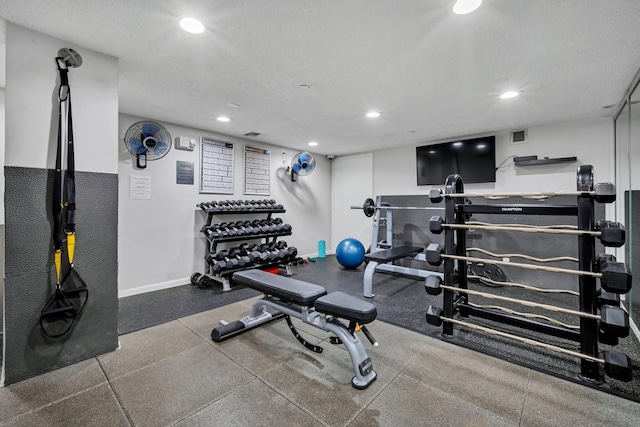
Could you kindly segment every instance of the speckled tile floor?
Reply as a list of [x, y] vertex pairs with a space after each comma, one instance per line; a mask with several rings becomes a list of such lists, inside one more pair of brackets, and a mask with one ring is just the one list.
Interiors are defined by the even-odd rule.
[[287, 425], [306, 426], [545, 425], [596, 425], [637, 426], [640, 418], [640, 404], [516, 365], [458, 346], [379, 321], [368, 326], [380, 343], [380, 347], [365, 346], [379, 377], [366, 391], [351, 388], [352, 370], [347, 351], [341, 346], [331, 345], [325, 332], [298, 323], [300, 331], [312, 342], [321, 344], [326, 350], [320, 354], [309, 352], [297, 342], [283, 320], [275, 321], [221, 343], [214, 343], [208, 335], [220, 320], [233, 320], [247, 313], [254, 298], [121, 336], [121, 346], [119, 350], [0, 389], [0, 424], [4, 426], [278, 426]]

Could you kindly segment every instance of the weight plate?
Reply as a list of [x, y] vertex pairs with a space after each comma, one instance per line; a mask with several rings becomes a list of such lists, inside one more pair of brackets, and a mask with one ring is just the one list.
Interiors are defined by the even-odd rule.
[[202, 275], [197, 282], [197, 286], [202, 289], [205, 289], [211, 286], [211, 281], [209, 277], [205, 275]]
[[190, 278], [190, 281], [192, 285], [197, 285], [197, 282], [201, 275], [201, 273], [195, 272], [197, 273], [193, 273]]
[[367, 198], [364, 203], [363, 206], [363, 210], [364, 214], [368, 217], [372, 217], [375, 213], [376, 208], [374, 200], [370, 198]]
[[[489, 264], [480, 262], [478, 263], [470, 263], [469, 269], [472, 274], [476, 276], [485, 277], [494, 281], [501, 282], [507, 282], [506, 276], [502, 270], [498, 266], [494, 264]], [[488, 286], [498, 287], [499, 285], [492, 283], [483, 281], [484, 284]]]

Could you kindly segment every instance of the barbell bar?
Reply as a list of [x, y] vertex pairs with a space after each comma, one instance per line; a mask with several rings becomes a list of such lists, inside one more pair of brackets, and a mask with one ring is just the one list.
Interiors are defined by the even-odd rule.
[[600, 272], [595, 272], [529, 264], [511, 262], [481, 258], [456, 255], [444, 254], [443, 247], [439, 244], [433, 243], [428, 245], [426, 251], [426, 261], [431, 265], [440, 265], [444, 259], [449, 259], [514, 267], [519, 268], [582, 276], [589, 276], [601, 279], [601, 285], [606, 291], [621, 294], [627, 293], [631, 289], [632, 283], [632, 277], [624, 263], [608, 260], [600, 263]]
[[593, 191], [570, 191], [548, 192], [516, 192], [494, 193], [457, 193], [443, 194], [442, 189], [432, 189], [429, 194], [430, 200], [434, 203], [439, 203], [445, 198], [460, 198], [479, 197], [489, 199], [503, 199], [515, 197], [530, 198], [537, 198], [541, 199], [559, 196], [588, 196], [593, 197], [596, 202], [601, 203], [613, 203], [616, 199], [616, 188], [614, 184], [606, 182], [596, 184]]
[[438, 207], [418, 207], [406, 206], [402, 207], [388, 206], [377, 206], [372, 198], [367, 198], [362, 206], [351, 206], [350, 209], [361, 209], [367, 217], [371, 217], [374, 215], [376, 210], [382, 209], [387, 210], [444, 210], [444, 208]]
[[430, 231], [435, 234], [440, 234], [446, 228], [455, 229], [476, 230], [535, 233], [599, 237], [604, 246], [611, 247], [620, 247], [625, 244], [626, 236], [625, 226], [617, 222], [607, 221], [598, 221], [596, 224], [596, 231], [590, 230], [584, 230], [553, 228], [522, 227], [509, 225], [485, 225], [479, 224], [445, 223], [441, 216], [432, 216], [429, 223]]
[[600, 321], [601, 327], [605, 333], [614, 335], [623, 338], [629, 335], [629, 321], [628, 314], [621, 307], [603, 306], [599, 315], [530, 301], [519, 299], [468, 289], [455, 287], [442, 284], [442, 279], [437, 276], [428, 276], [425, 282], [425, 289], [428, 294], [433, 295], [438, 295], [442, 289], [447, 289], [456, 292], [513, 303], [529, 307], [538, 308], [546, 310]]
[[441, 326], [443, 321], [474, 329], [487, 333], [522, 342], [531, 345], [552, 351], [565, 354], [587, 360], [604, 365], [605, 372], [609, 377], [626, 382], [631, 381], [633, 371], [631, 361], [627, 355], [614, 351], [603, 351], [604, 358], [600, 358], [570, 350], [550, 344], [511, 334], [466, 322], [451, 318], [444, 317], [442, 314], [442, 309], [429, 306], [426, 316], [427, 322], [434, 326]]

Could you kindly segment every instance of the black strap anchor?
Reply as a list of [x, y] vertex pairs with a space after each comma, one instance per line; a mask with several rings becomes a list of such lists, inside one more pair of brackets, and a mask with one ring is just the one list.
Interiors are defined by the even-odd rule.
[[[75, 241], [76, 234], [75, 227], [75, 212], [76, 208], [75, 193], [75, 167], [71, 97], [71, 92], [68, 80], [68, 72], [69, 68], [79, 67], [82, 63], [82, 59], [78, 53], [71, 49], [61, 49], [55, 59], [60, 77], [60, 85], [58, 99], [58, 112], [59, 124], [58, 128], [56, 160], [52, 200], [53, 224], [54, 261], [56, 272], [56, 287], [54, 292], [45, 304], [41, 311], [40, 324], [45, 335], [50, 338], [56, 338], [61, 337], [70, 331], [77, 317], [82, 313], [88, 299], [88, 289], [85, 282], [74, 267]], [[63, 173], [62, 164], [63, 137], [62, 137], [63, 121], [66, 121], [66, 132], [67, 170]], [[69, 270], [61, 281], [63, 242], [65, 235]], [[62, 328], [58, 326], [60, 321], [65, 322]], [[66, 201], [62, 200], [66, 189]], [[64, 175], [64, 189], [62, 184]]]

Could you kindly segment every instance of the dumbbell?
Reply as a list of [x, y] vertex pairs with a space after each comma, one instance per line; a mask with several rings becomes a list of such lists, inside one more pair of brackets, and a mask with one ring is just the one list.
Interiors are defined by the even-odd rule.
[[190, 283], [195, 286], [196, 285], [198, 280], [202, 275], [201, 273], [195, 272], [197, 273], [193, 273], [190, 278]]
[[224, 271], [228, 269], [227, 262], [223, 260], [213, 260], [212, 264], [211, 265], [211, 271], [215, 274], [219, 275]]
[[288, 234], [292, 232], [292, 226], [289, 224], [282, 224], [282, 226], [281, 233], [285, 233]]
[[212, 282], [208, 276], [196, 272], [191, 275], [190, 281], [192, 285], [197, 286], [202, 289], [210, 287], [212, 284]]
[[268, 249], [266, 250], [261, 252], [261, 254], [260, 258], [266, 262], [264, 263], [273, 263], [278, 262], [282, 255], [280, 250], [276, 249]]
[[198, 279], [196, 283], [196, 284], [199, 288], [204, 289], [208, 288], [213, 285], [213, 281], [209, 277], [205, 275], [201, 275]]
[[620, 247], [624, 245], [626, 236], [625, 227], [621, 224], [617, 222], [602, 220], [596, 222], [595, 226], [595, 230], [600, 231], [600, 240], [603, 245], [609, 247]]
[[238, 221], [233, 224], [233, 227], [236, 231], [236, 235], [240, 236], [244, 236], [249, 235], [246, 228], [244, 226], [245, 221]]
[[217, 239], [222, 238], [228, 237], [229, 235], [227, 228], [223, 229], [218, 226], [216, 226], [211, 233], [211, 238]]
[[[605, 305], [616, 306], [620, 307], [620, 294], [608, 291], [602, 288], [599, 288], [596, 293], [596, 303], [599, 309], [600, 308]], [[606, 262], [615, 262], [616, 260], [615, 256], [610, 254], [603, 253], [596, 255], [595, 266], [595, 271], [601, 271], [602, 265]]]
[[265, 226], [266, 229], [268, 234], [275, 234], [277, 231], [277, 225], [267, 223]]
[[210, 253], [206, 256], [207, 262], [212, 261], [221, 261], [228, 257], [229, 255], [229, 250], [225, 249], [217, 252], [212, 252]]
[[206, 225], [201, 228], [201, 232], [208, 238], [210, 239], [213, 238], [213, 233], [214, 231], [211, 226], [206, 226]]
[[243, 234], [248, 236], [256, 234], [253, 226], [252, 225], [251, 221], [240, 221], [237, 223], [243, 230]]
[[216, 263], [222, 261], [227, 261], [229, 258], [229, 252], [228, 250], [224, 250], [222, 251], [216, 252], [212, 252], [208, 253], [205, 257], [206, 263], [212, 266]]
[[270, 247], [273, 249], [283, 249], [287, 247], [288, 246], [286, 241], [282, 240], [278, 240], [280, 241], [275, 241], [271, 243]]
[[258, 263], [260, 263], [260, 252], [253, 250], [252, 251], [248, 251], [246, 256], [248, 257], [251, 264]]
[[296, 257], [298, 253], [297, 248], [295, 247], [286, 247], [288, 248], [284, 249], [285, 253], [282, 259], [283, 262], [288, 262], [293, 261]]
[[270, 224], [269, 220], [264, 219], [260, 219], [258, 223], [260, 224], [260, 230], [261, 228], [263, 234], [272, 234], [275, 227], [274, 227]]
[[253, 222], [254, 230], [256, 227], [259, 231], [259, 234], [268, 234], [269, 232], [269, 228], [266, 224], [265, 220], [254, 220]]
[[237, 247], [229, 250], [227, 262], [233, 264], [231, 268], [238, 267], [243, 267], [251, 264], [252, 259], [248, 256], [247, 257], [247, 252], [245, 248], [241, 247]]

